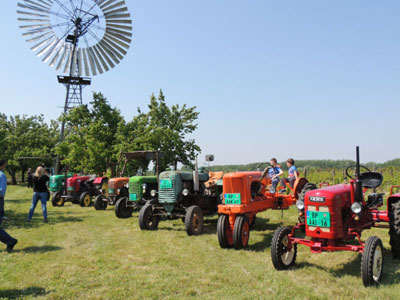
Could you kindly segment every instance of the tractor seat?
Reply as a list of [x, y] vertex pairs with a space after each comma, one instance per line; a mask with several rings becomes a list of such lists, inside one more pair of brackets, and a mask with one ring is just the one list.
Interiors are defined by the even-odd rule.
[[376, 172], [366, 172], [361, 174], [359, 180], [361, 181], [362, 185], [362, 187], [368, 188], [372, 188], [374, 189], [378, 187], [382, 184], [383, 180], [383, 176], [380, 173]]

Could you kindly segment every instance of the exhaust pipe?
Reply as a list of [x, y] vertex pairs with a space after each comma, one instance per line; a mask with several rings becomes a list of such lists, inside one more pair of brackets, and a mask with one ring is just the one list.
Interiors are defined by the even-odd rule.
[[195, 170], [193, 172], [193, 177], [194, 191], [198, 192], [200, 188], [199, 185], [199, 174], [198, 169], [197, 158], [196, 156], [195, 163]]

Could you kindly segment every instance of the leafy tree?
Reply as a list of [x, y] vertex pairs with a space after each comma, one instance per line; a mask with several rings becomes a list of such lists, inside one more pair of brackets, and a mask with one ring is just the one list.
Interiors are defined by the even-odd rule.
[[72, 110], [65, 116], [66, 126], [66, 136], [63, 142], [57, 148], [57, 153], [63, 157], [63, 163], [67, 164], [72, 170], [77, 170], [98, 173], [106, 172], [110, 168], [114, 177], [114, 172], [117, 161], [115, 153], [115, 145], [117, 142], [117, 133], [123, 121], [120, 111], [116, 108], [112, 108], [105, 97], [100, 93], [93, 93], [93, 99], [90, 103], [90, 107], [87, 105], [77, 107]]
[[[22, 178], [24, 181], [24, 175], [28, 167], [36, 168], [39, 162], [52, 161], [53, 151], [57, 138], [57, 127], [54, 122], [50, 126], [45, 123], [42, 115], [27, 117], [26, 115], [11, 117], [8, 118], [4, 115], [0, 115], [0, 141], [2, 145], [0, 149], [5, 159], [8, 159], [7, 170], [11, 174], [12, 184], [17, 184], [16, 175], [19, 170], [22, 172]], [[21, 159], [24, 157], [36, 157], [37, 159]]]

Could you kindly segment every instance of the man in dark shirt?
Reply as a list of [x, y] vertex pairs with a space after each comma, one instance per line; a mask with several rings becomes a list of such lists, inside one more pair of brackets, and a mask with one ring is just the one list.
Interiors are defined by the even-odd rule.
[[[0, 160], [0, 197], [2, 201], [4, 204], [4, 199], [6, 191], [7, 181], [6, 175], [4, 174], [4, 170], [6, 166], [6, 161], [4, 160]], [[17, 239], [14, 238], [9, 235], [5, 230], [0, 227], [0, 241], [6, 244], [7, 246], [6, 250], [8, 251], [12, 251], [14, 247], [17, 243]], [[0, 217], [0, 226], [1, 224], [2, 219]], [[2, 209], [3, 209], [4, 205], [3, 203]]]

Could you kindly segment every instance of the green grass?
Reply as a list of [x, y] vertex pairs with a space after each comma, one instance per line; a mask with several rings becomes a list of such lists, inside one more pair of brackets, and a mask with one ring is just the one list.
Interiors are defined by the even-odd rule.
[[399, 262], [392, 260], [387, 229], [375, 229], [366, 231], [363, 239], [370, 235], [379, 235], [383, 240], [385, 251], [384, 277], [380, 288], [364, 288], [360, 276], [360, 254], [346, 252], [325, 253], [314, 255], [305, 246], [299, 246], [297, 262], [293, 270], [277, 272], [273, 267], [270, 256], [270, 244], [274, 230], [282, 224], [294, 224], [296, 220], [296, 211], [294, 207], [284, 213], [282, 219], [280, 211], [270, 211], [260, 214], [251, 233], [249, 247], [243, 251], [225, 250], [219, 247], [216, 232], [216, 217], [208, 220], [205, 226], [205, 234], [197, 237], [188, 237], [180, 220], [160, 222], [159, 231], [149, 232], [139, 231], [137, 213], [131, 219], [117, 219], [112, 208], [102, 211], [95, 211], [93, 207], [85, 208], [68, 203], [64, 207], [55, 208], [48, 204], [49, 224], [43, 224], [40, 205], [36, 209], [33, 221], [29, 224], [26, 220], [32, 194], [27, 188], [10, 186], [6, 198], [6, 215], [11, 219], [4, 224], [7, 231], [19, 240], [15, 251], [9, 254], [0, 250], [0, 298], [11, 299], [297, 299], [399, 299], [399, 285], [400, 279]]

